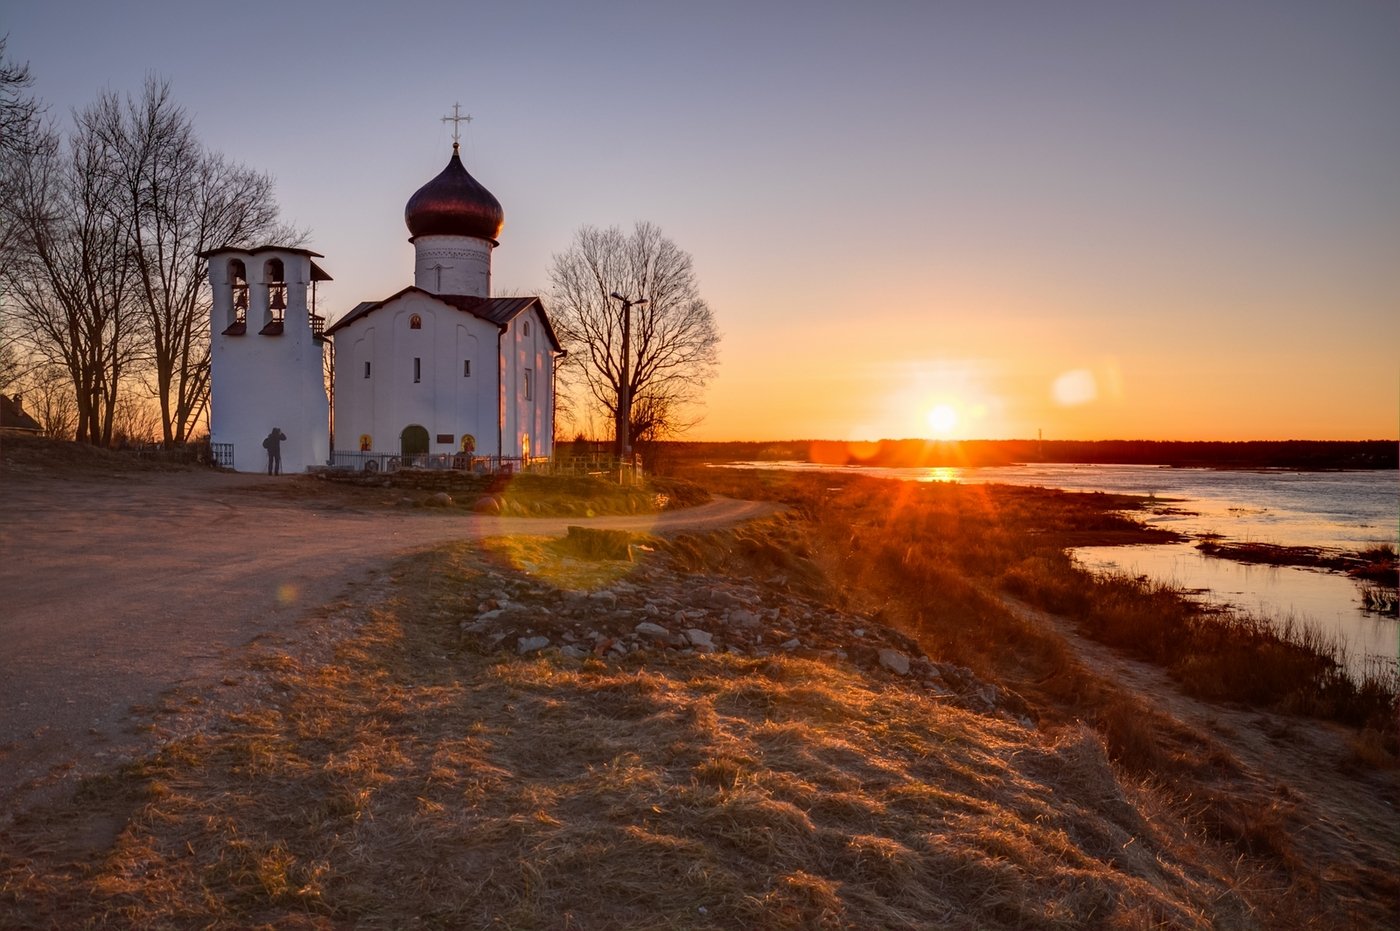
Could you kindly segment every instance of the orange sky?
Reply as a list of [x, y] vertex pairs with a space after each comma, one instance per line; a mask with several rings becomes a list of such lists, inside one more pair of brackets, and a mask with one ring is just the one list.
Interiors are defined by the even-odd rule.
[[[304, 228], [334, 279], [321, 294], [332, 317], [412, 281], [412, 251], [402, 219], [405, 200], [444, 165], [452, 133], [439, 119], [457, 101], [476, 118], [462, 136], [466, 166], [503, 204], [507, 221], [493, 262], [498, 292], [547, 292], [550, 256], [566, 249], [578, 227], [652, 222], [689, 252], [725, 340], [696, 439], [910, 437], [942, 431], [964, 438], [1312, 439], [1396, 438], [1400, 429], [1400, 4], [1343, 0], [1180, 0], [1162, 4], [1023, 0], [664, 4], [467, 4], [420, 0], [350, 9], [328, 0], [246, 0], [231, 21], [225, 8], [157, 0], [135, 6], [54, 0], [7, 9], [8, 55], [31, 65], [37, 94], [60, 122], [103, 90], [136, 91], [151, 72], [168, 79], [209, 146], [276, 177], [285, 218]], [[225, 55], [228, 30], [255, 24], [262, 68], [247, 69]], [[345, 51], [413, 49], [411, 68]]]

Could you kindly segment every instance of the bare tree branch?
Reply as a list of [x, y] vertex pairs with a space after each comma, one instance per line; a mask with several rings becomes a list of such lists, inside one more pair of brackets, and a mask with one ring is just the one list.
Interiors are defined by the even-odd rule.
[[586, 226], [580, 229], [568, 251], [553, 256], [551, 300], [555, 329], [568, 352], [560, 375], [616, 423], [624, 369], [622, 357], [622, 305], [610, 296], [614, 291], [633, 300], [632, 314], [629, 377], [630, 411], [626, 412], [632, 436], [642, 442], [682, 432], [697, 422], [685, 412], [699, 402], [702, 389], [717, 367], [719, 335], [709, 306], [700, 297], [691, 257], [650, 223], [640, 222], [628, 236], [616, 227], [604, 230]]

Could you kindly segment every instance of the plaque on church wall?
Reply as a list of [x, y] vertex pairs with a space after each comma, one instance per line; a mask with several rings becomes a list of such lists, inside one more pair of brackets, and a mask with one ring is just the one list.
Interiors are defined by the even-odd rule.
[[452, 444], [455, 440], [455, 436], [452, 434], [436, 434], [436, 442], [440, 444]]

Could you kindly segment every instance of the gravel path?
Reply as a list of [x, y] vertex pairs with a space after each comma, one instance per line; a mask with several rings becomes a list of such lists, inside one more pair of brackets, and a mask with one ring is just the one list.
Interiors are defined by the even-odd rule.
[[280, 497], [266, 485], [290, 480], [203, 471], [62, 479], [9, 473], [0, 488], [0, 800], [0, 809], [11, 808], [23, 788], [40, 787], [130, 755], [141, 743], [141, 712], [174, 686], [215, 678], [260, 634], [286, 630], [305, 614], [346, 593], [351, 584], [374, 573], [390, 557], [444, 542], [505, 534], [562, 535], [569, 524], [663, 533], [719, 527], [771, 513], [772, 505], [721, 499], [701, 507], [657, 515], [580, 518], [505, 518], [436, 510], [386, 510]]

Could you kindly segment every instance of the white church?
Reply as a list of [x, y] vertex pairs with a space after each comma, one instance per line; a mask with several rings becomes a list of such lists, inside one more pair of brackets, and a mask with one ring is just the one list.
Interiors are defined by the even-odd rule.
[[[293, 247], [222, 248], [206, 252], [212, 296], [210, 437], [219, 461], [240, 471], [265, 471], [269, 464], [262, 440], [276, 429], [287, 437], [280, 444], [282, 471], [297, 472], [328, 464], [365, 468], [433, 460], [462, 465], [548, 457], [553, 453], [555, 364], [564, 354], [539, 297], [492, 298], [490, 260], [505, 219], [500, 202], [463, 167], [456, 142], [446, 168], [409, 198], [404, 216], [416, 254], [414, 284], [382, 300], [362, 302], [329, 326], [316, 309], [316, 283], [331, 279], [317, 263], [320, 254]], [[326, 391], [326, 370], [333, 353], [332, 405]]]

